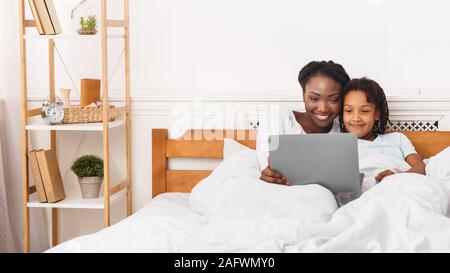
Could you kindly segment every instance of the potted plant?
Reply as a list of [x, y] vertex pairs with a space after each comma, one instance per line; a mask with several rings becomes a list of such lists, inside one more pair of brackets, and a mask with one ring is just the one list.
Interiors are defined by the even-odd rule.
[[99, 157], [95, 155], [83, 155], [75, 160], [72, 166], [71, 165], [71, 170], [77, 175], [81, 190], [83, 198], [96, 198], [99, 196], [99, 192], [103, 178], [103, 160]]
[[95, 35], [97, 32], [97, 20], [96, 15], [90, 15], [86, 17], [88, 18], [82, 17], [80, 17], [80, 29], [77, 30], [78, 34], [83, 35]]

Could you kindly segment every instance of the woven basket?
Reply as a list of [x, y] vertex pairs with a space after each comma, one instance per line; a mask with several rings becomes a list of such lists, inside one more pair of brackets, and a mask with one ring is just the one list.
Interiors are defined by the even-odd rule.
[[[103, 107], [88, 107], [72, 106], [68, 108], [64, 108], [64, 116], [62, 122], [63, 124], [82, 123], [94, 123], [103, 121]], [[113, 121], [118, 115], [118, 110], [113, 106], [109, 106], [109, 121]]]

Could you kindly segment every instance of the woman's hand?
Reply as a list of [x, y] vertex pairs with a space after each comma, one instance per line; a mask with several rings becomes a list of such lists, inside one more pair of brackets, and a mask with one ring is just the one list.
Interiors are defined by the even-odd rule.
[[396, 173], [391, 170], [385, 170], [381, 172], [375, 177], [375, 179], [377, 182], [378, 183], [382, 181], [385, 177], [395, 174]]
[[260, 179], [266, 182], [277, 184], [279, 184], [289, 186], [291, 185], [290, 181], [280, 173], [270, 168], [270, 162], [268, 158], [268, 165], [261, 173]]

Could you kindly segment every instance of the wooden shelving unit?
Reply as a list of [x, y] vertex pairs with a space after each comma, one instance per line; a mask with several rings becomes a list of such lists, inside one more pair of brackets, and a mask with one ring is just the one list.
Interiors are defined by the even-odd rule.
[[[107, 20], [107, 0], [101, 0], [101, 28], [99, 34], [92, 36], [85, 36], [58, 34], [60, 35], [37, 35], [27, 34], [27, 28], [36, 28], [35, 21], [25, 18], [25, 8], [29, 8], [27, 0], [19, 0], [20, 40], [22, 106], [23, 110], [22, 121], [22, 133], [23, 217], [23, 252], [30, 252], [30, 232], [29, 209], [35, 207], [51, 208], [51, 227], [52, 231], [51, 246], [58, 245], [57, 210], [61, 208], [94, 209], [103, 209], [103, 220], [105, 228], [110, 225], [110, 206], [126, 197], [127, 201], [127, 215], [132, 214], [131, 191], [131, 137], [130, 94], [130, 68], [129, 45], [129, 0], [123, 0], [124, 7], [123, 20]], [[38, 39], [47, 40], [49, 59], [49, 95], [52, 100], [55, 95], [55, 40], [62, 39], [101, 39], [102, 70], [103, 123], [77, 124], [51, 125], [43, 123], [30, 123], [30, 118], [40, 115], [40, 108], [28, 109], [27, 80], [27, 39]], [[50, 137], [51, 149], [57, 152], [56, 135], [58, 131], [97, 131], [102, 133], [104, 169], [103, 196], [96, 199], [83, 199], [80, 192], [66, 192], [66, 198], [56, 203], [41, 203], [37, 201], [35, 187], [30, 185], [29, 181], [28, 156], [28, 140], [29, 134], [34, 131], [49, 131]], [[109, 122], [108, 113], [109, 104], [108, 95], [108, 39], [123, 39], [124, 45], [125, 87], [125, 105], [119, 117], [113, 122]], [[109, 129], [125, 126], [126, 164], [126, 179], [111, 187], [109, 151]], [[108, 35], [108, 28], [123, 28], [123, 35]]]

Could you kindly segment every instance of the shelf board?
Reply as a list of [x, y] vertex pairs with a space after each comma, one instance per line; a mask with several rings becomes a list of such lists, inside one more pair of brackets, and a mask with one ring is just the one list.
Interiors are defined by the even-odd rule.
[[[52, 203], [40, 203], [37, 199], [36, 193], [30, 194], [30, 199], [28, 203], [27, 202], [27, 207], [34, 208], [62, 208], [85, 209], [104, 209], [104, 200], [103, 196], [95, 199], [83, 199], [81, 196], [81, 191], [75, 192], [66, 192], [66, 198], [58, 202]], [[126, 197], [127, 189], [123, 189], [110, 197], [110, 204], [112, 205], [118, 202]]]
[[[35, 124], [30, 124], [26, 126], [26, 130], [31, 131], [53, 131], [51, 130], [58, 131], [103, 131], [103, 123], [93, 123], [71, 124], [63, 124], [49, 125], [45, 123], [37, 123]], [[124, 125], [124, 118], [120, 117], [109, 123], [109, 127], [110, 129]]]
[[[79, 40], [101, 40], [101, 36], [100, 34], [92, 35], [88, 35], [68, 34], [48, 35], [30, 34], [29, 34], [25, 34], [23, 37], [26, 39], [45, 39], [62, 40], [66, 39]], [[123, 39], [125, 35], [119, 34], [111, 34], [106, 36], [109, 39]]]

